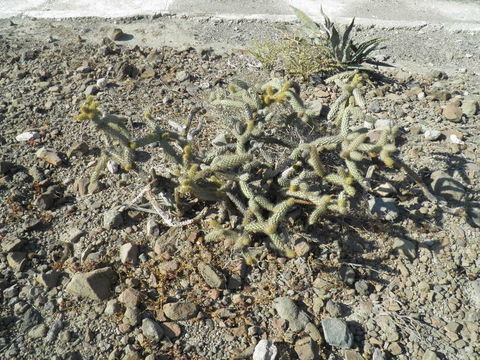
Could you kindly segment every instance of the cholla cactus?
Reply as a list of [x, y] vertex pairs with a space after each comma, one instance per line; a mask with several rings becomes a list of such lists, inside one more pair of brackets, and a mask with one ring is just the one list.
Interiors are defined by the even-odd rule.
[[[394, 142], [395, 131], [385, 130], [374, 143], [368, 129], [352, 129], [352, 124], [365, 122], [363, 90], [368, 83], [368, 77], [356, 71], [335, 76], [326, 82], [336, 82], [342, 89], [342, 93], [331, 107], [327, 116], [334, 133], [325, 134], [309, 141], [294, 142], [266, 132], [280, 119], [299, 120], [290, 125], [314, 128], [321, 112], [302, 100], [297, 84], [274, 79], [264, 84], [253, 86], [241, 81], [235, 81], [227, 87], [228, 94], [215, 94], [212, 104], [238, 112], [235, 124], [223, 143], [204, 155], [196, 153], [191, 143], [193, 135], [189, 129], [196, 110], [191, 112], [185, 126], [178, 126], [177, 132], [164, 129], [158, 124], [150, 113], [146, 112], [145, 119], [151, 133], [135, 141], [122, 120], [111, 115], [103, 115], [98, 109], [98, 104], [90, 97], [81, 109], [80, 120], [89, 120], [104, 134], [107, 147], [104, 151], [95, 171], [96, 178], [107, 159], [116, 159], [126, 170], [139, 167], [135, 164], [135, 149], [157, 141], [166, 159], [170, 161], [170, 170], [174, 183], [171, 196], [178, 215], [182, 214], [185, 204], [192, 199], [223, 204], [221, 208], [233, 210], [241, 220], [231, 227], [217, 223], [205, 237], [206, 241], [214, 241], [220, 238], [229, 238], [235, 249], [243, 255], [248, 263], [254, 264], [254, 257], [249, 249], [253, 241], [265, 238], [274, 250], [287, 257], [295, 256], [288, 234], [289, 222], [303, 220], [310, 226], [318, 225], [327, 214], [347, 214], [350, 210], [350, 203], [356, 196], [360, 187], [369, 189], [364, 177], [364, 169], [376, 157], [391, 167], [395, 162], [391, 156], [395, 149]], [[280, 159], [268, 155], [259, 149], [267, 144], [285, 155]], [[289, 216], [293, 210], [303, 208], [301, 219], [293, 220]], [[279, 110], [288, 113], [288, 117], [281, 117]], [[325, 159], [335, 158], [335, 166]], [[219, 219], [225, 219], [227, 211], [223, 211]]]

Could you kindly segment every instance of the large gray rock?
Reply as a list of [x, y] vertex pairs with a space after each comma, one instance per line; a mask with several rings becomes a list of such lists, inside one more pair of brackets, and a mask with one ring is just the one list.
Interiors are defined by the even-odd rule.
[[103, 226], [105, 229], [109, 229], [118, 228], [123, 225], [123, 218], [121, 212], [114, 210], [109, 210], [104, 213], [103, 220]]
[[309, 322], [308, 316], [304, 311], [300, 310], [298, 306], [288, 297], [279, 297], [274, 300], [274, 307], [277, 312], [282, 319], [287, 320], [289, 325], [289, 329], [294, 332], [299, 332], [305, 329], [306, 326]]
[[77, 296], [86, 297], [98, 301], [106, 300], [111, 294], [111, 288], [116, 276], [114, 271], [107, 267], [84, 273], [79, 273], [75, 274], [67, 286], [66, 291], [71, 294]]
[[166, 317], [172, 320], [176, 321], [183, 320], [187, 320], [197, 315], [198, 309], [196, 305], [192, 303], [186, 302], [178, 302], [174, 303], [168, 303], [163, 306], [163, 310]]
[[327, 318], [322, 320], [322, 327], [325, 339], [327, 343], [333, 346], [348, 349], [352, 348], [353, 344], [353, 335], [349, 329], [346, 322], [344, 320], [336, 318]]
[[161, 340], [164, 334], [161, 326], [153, 320], [147, 318], [142, 320], [142, 331], [144, 336], [150, 340], [159, 341]]

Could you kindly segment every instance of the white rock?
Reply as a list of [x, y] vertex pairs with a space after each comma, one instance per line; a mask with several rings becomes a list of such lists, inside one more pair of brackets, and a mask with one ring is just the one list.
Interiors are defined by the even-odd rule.
[[452, 143], [457, 144], [464, 144], [464, 142], [458, 138], [458, 136], [454, 134], [451, 134], [449, 138]]
[[394, 121], [393, 121], [389, 119], [380, 119], [375, 122], [375, 129], [386, 130], [393, 128], [395, 125]]
[[435, 141], [439, 139], [441, 135], [441, 132], [437, 130], [426, 130], [424, 134], [425, 139], [429, 141]]
[[33, 131], [29, 132], [24, 132], [16, 136], [16, 140], [20, 142], [24, 142], [29, 141], [33, 139], [37, 139], [40, 138], [40, 134], [37, 132]]
[[105, 78], [101, 78], [97, 80], [96, 84], [99, 88], [103, 89], [107, 87], [107, 82]]
[[133, 264], [133, 265], [137, 264], [138, 260], [138, 246], [135, 244], [131, 243], [127, 243], [123, 245], [122, 245], [120, 249], [120, 259], [123, 264]]
[[267, 340], [263, 340], [259, 341], [255, 348], [253, 355], [253, 360], [275, 360], [278, 351], [276, 346], [271, 342]]
[[109, 160], [107, 163], [107, 169], [108, 169], [110, 173], [115, 174], [119, 171], [119, 164], [116, 162], [112, 160]]

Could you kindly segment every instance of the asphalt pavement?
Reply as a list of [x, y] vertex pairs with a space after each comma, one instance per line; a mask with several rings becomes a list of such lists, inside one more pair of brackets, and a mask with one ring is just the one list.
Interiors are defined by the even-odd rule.
[[277, 20], [289, 20], [293, 18], [291, 6], [298, 7], [317, 20], [321, 17], [320, 10], [321, 6], [329, 16], [338, 21], [346, 20], [356, 16], [358, 23], [397, 26], [405, 26], [423, 24], [439, 24], [452, 28], [480, 30], [480, 0], [474, 0], [128, 0], [4, 0], [0, 0], [0, 18], [16, 16], [29, 16], [47, 18], [80, 17], [88, 16], [109, 17], [120, 17], [138, 15], [165, 14], [184, 14], [190, 16], [214, 16], [228, 18], [255, 18]]

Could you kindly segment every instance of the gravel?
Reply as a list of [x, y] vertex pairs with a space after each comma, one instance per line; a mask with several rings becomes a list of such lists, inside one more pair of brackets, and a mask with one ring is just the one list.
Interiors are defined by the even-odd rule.
[[[96, 183], [88, 184], [102, 148], [102, 137], [85, 122], [75, 121], [84, 94], [95, 94], [103, 109], [124, 119], [130, 132], [144, 135], [143, 112], [150, 107], [157, 122], [173, 131], [172, 121], [180, 125], [194, 105], [205, 108], [205, 125], [195, 146], [226, 143], [226, 118], [208, 105], [209, 94], [237, 77], [253, 83], [270, 77], [245, 50], [253, 38], [279, 34], [276, 28], [284, 25], [265, 21], [157, 16], [110, 20], [86, 19], [43, 20], [26, 18], [0, 21], [0, 293], [0, 357], [7, 359], [144, 359], [166, 358], [185, 359], [280, 358], [418, 359], [474, 359], [479, 357], [480, 261], [478, 242], [480, 235], [480, 167], [478, 146], [480, 142], [478, 34], [464, 31], [451, 32], [432, 25], [393, 29], [374, 27], [357, 28], [358, 39], [389, 38], [380, 58], [396, 67], [379, 67], [382, 77], [372, 77], [377, 85], [366, 92], [367, 113], [377, 119], [375, 128], [399, 126], [398, 154], [441, 201], [433, 204], [404, 172], [376, 166], [370, 169], [372, 192], [360, 190], [352, 212], [341, 218], [331, 218], [314, 228], [295, 228], [292, 232], [297, 258], [281, 259], [256, 239], [251, 245], [259, 265], [248, 266], [226, 241], [205, 242], [204, 232], [217, 210], [212, 204], [204, 223], [168, 228], [158, 215], [124, 207], [146, 188], [145, 178], [119, 168], [102, 173]], [[325, 110], [340, 90], [321, 81], [297, 79], [302, 89], [302, 97], [308, 104], [321, 97]], [[136, 153], [138, 162], [145, 169], [154, 168], [158, 174], [166, 175], [161, 148], [154, 145]], [[328, 128], [323, 117], [318, 126]]]

